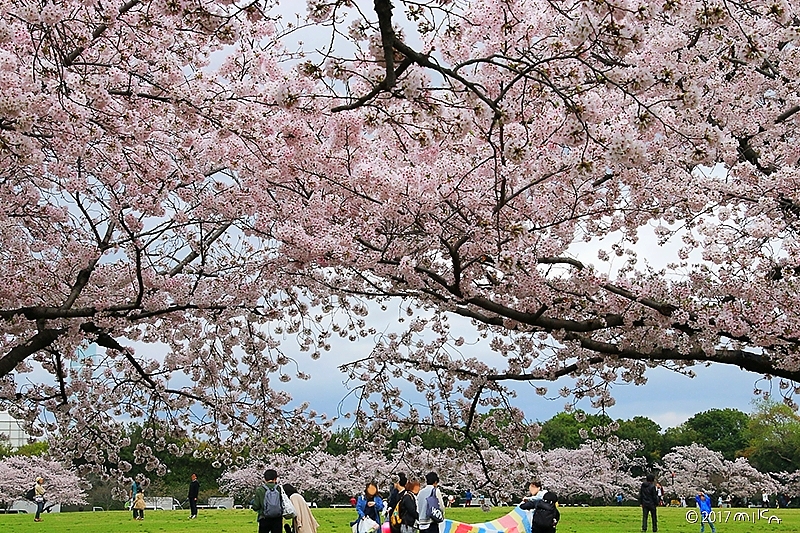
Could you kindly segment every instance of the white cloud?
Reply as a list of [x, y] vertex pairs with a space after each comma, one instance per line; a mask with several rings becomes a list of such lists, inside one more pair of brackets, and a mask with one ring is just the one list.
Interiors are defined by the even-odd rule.
[[664, 429], [672, 427], [677, 427], [693, 416], [696, 412], [680, 412], [670, 411], [658, 414], [653, 414], [649, 417]]

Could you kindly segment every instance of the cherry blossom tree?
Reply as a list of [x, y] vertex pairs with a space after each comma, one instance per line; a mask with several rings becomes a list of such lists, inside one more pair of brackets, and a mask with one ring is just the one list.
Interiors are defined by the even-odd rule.
[[792, 472], [780, 472], [771, 475], [775, 478], [779, 485], [779, 492], [784, 494], [790, 498], [794, 498], [800, 495], [800, 471], [796, 471]]
[[[165, 434], [199, 433], [237, 445], [270, 439], [273, 448], [307, 449], [325, 441], [316, 426], [332, 423], [306, 403], [292, 409], [283, 382], [309, 377], [291, 356], [299, 350], [318, 360], [331, 346], [331, 337], [375, 339], [372, 355], [341, 367], [360, 400], [354, 421], [369, 439], [389, 426], [446, 427], [479, 453], [490, 449], [484, 435], [501, 434], [506, 447], [523, 450], [539, 432], [511, 402], [509, 383], [530, 382], [543, 397], [549, 383], [564, 375], [576, 380], [558, 394], [585, 398], [600, 410], [613, 404], [609, 383], [645, 383], [647, 367], [660, 365], [689, 374], [694, 363], [728, 363], [774, 379], [790, 405], [800, 373], [800, 324], [795, 304], [800, 273], [797, 120], [799, 50], [796, 6], [783, 0], [665, 2], [549, 0], [395, 1], [311, 0], [300, 24], [280, 19], [271, 0], [122, 1], [103, 3], [0, 0], [0, 204], [2, 208], [0, 398], [35, 431], [63, 436], [52, 449], [96, 472], [117, 464], [123, 416], [153, 421], [152, 447], [166, 446]], [[369, 315], [399, 299], [402, 313], [395, 330], [378, 333]], [[331, 40], [309, 51], [288, 43], [306, 27], [327, 32]], [[145, 445], [136, 456], [153, 471], [160, 466]], [[473, 334], [454, 329], [452, 316], [467, 320]], [[403, 379], [425, 399], [404, 397]]]
[[[460, 493], [467, 489], [477, 489], [496, 502], [527, 495], [528, 483], [535, 478], [541, 479], [547, 488], [554, 490], [564, 499], [580, 495], [610, 500], [619, 491], [632, 495], [640, 483], [630, 475], [630, 469], [639, 463], [631, 457], [637, 446], [627, 441], [613, 441], [613, 445], [599, 441], [590, 441], [577, 450], [559, 448], [550, 451], [486, 449], [479, 456], [466, 450], [438, 449], [427, 450], [416, 444], [402, 443], [388, 458], [377, 449], [339, 456], [317, 451], [311, 454], [295, 456], [276, 454], [264, 458], [265, 462], [227, 470], [220, 478], [220, 489], [227, 494], [246, 500], [250, 499], [256, 487], [262, 482], [265, 468], [275, 468], [279, 473], [279, 481], [291, 483], [300, 490], [311, 491], [324, 498], [358, 494], [373, 480], [386, 495], [391, 486], [392, 476], [401, 471], [424, 482], [424, 475], [431, 470], [439, 473], [441, 490], [452, 493]], [[483, 473], [487, 469], [495, 474], [487, 479]]]
[[57, 504], [86, 504], [86, 491], [91, 488], [90, 484], [79, 476], [74, 468], [65, 466], [59, 462], [35, 456], [10, 456], [0, 461], [0, 477], [3, 481], [0, 485], [0, 501], [9, 504], [16, 500], [22, 499], [25, 492], [34, 486], [37, 477], [44, 478], [48, 505]]
[[698, 443], [687, 446], [676, 446], [673, 451], [663, 457], [663, 472], [674, 474], [669, 485], [664, 488], [670, 493], [678, 495], [691, 495], [700, 490], [737, 497], [748, 497], [766, 492], [772, 494], [778, 492], [778, 482], [767, 474], [761, 473], [751, 466], [746, 458], [741, 457], [731, 461], [724, 459], [721, 453], [709, 450]]

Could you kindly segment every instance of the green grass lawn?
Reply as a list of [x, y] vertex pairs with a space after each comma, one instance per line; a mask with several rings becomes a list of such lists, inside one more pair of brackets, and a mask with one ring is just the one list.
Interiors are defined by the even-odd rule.
[[[188, 511], [146, 511], [145, 521], [133, 521], [129, 512], [121, 511], [44, 514], [42, 523], [33, 523], [33, 515], [0, 515], [0, 533], [40, 533], [44, 532], [75, 533], [256, 533], [255, 513], [249, 510], [201, 510], [196, 520], [187, 520]], [[561, 507], [562, 520], [558, 528], [558, 533], [597, 533], [640, 532], [641, 511], [635, 507]], [[716, 524], [719, 533], [781, 532], [800, 532], [800, 509], [767, 510], [769, 514], [780, 518], [782, 523], [770, 523], [758, 517], [758, 509], [715, 509], [715, 513], [721, 513]], [[349, 522], [356, 516], [353, 509], [313, 509], [320, 526], [319, 533], [351, 533]], [[686, 514], [689, 509], [661, 508], [658, 512], [660, 533], [699, 533], [699, 525], [687, 522]], [[511, 508], [495, 508], [487, 514], [476, 507], [447, 509], [447, 518], [472, 523], [484, 522], [498, 517], [508, 512]], [[734, 512], [747, 512], [748, 521], [734, 521]]]

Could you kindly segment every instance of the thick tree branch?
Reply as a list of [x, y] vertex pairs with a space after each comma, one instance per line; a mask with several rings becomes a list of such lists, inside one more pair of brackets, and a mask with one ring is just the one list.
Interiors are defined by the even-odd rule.
[[50, 346], [65, 331], [60, 329], [44, 329], [23, 343], [17, 345], [10, 350], [0, 360], [0, 376], [5, 376], [11, 373], [17, 365], [38, 351], [43, 350]]
[[375, 0], [374, 4], [374, 8], [377, 15], [380, 30], [386, 69], [386, 75], [383, 84], [386, 89], [393, 87], [396, 82], [396, 76], [394, 68], [394, 53], [393, 44], [395, 40], [395, 36], [392, 25], [392, 12], [393, 6], [389, 0]]

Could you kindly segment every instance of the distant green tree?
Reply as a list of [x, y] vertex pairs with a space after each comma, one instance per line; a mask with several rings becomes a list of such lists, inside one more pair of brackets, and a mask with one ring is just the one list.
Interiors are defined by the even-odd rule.
[[38, 441], [32, 443], [26, 444], [16, 449], [13, 453], [13, 455], [28, 456], [43, 456], [47, 454], [49, 450], [49, 443], [46, 441]]
[[336, 456], [346, 455], [351, 448], [353, 439], [353, 433], [350, 429], [344, 428], [340, 428], [333, 433], [327, 443], [325, 451], [330, 454]]
[[577, 449], [586, 441], [580, 434], [581, 429], [586, 430], [591, 438], [591, 427], [608, 425], [612, 420], [604, 415], [591, 415], [579, 410], [574, 413], [559, 413], [540, 425], [542, 429], [539, 437], [545, 450], [550, 450], [558, 448]]
[[756, 405], [749, 421], [749, 445], [744, 453], [752, 465], [760, 470], [769, 472], [786, 471], [791, 472], [800, 469], [800, 417], [789, 407], [781, 403], [769, 401], [759, 401]]
[[668, 428], [663, 431], [661, 442], [661, 455], [662, 457], [672, 451], [675, 446], [688, 446], [698, 441], [699, 437], [695, 431], [687, 427], [684, 422], [682, 425]]
[[634, 440], [640, 442], [642, 447], [636, 454], [636, 456], [645, 458], [650, 465], [661, 459], [663, 437], [661, 427], [656, 422], [646, 417], [640, 416], [636, 416], [629, 420], [617, 420], [619, 427], [616, 434], [620, 439], [627, 440]]
[[4, 434], [0, 434], [0, 459], [2, 459], [11, 455], [12, 455], [12, 448], [10, 444], [10, 440], [8, 436]]
[[736, 409], [726, 408], [724, 409], [711, 409], [697, 414], [685, 421], [685, 426], [697, 436], [696, 442], [711, 450], [722, 453], [725, 459], [732, 460], [742, 453], [748, 445], [748, 428], [750, 417], [745, 413]]
[[221, 450], [216, 450], [207, 442], [191, 442], [193, 448], [196, 452], [178, 457], [168, 451], [168, 446], [173, 443], [181, 449], [188, 440], [168, 439], [154, 451], [154, 455], [166, 466], [167, 471], [164, 475], [159, 477], [153, 472], [147, 471], [144, 465], [136, 463], [134, 459], [134, 451], [137, 445], [146, 441], [142, 436], [144, 428], [138, 424], [133, 424], [129, 427], [127, 436], [131, 439], [130, 445], [120, 450], [120, 458], [134, 465], [128, 475], [132, 477], [140, 473], [150, 479], [150, 486], [145, 490], [153, 496], [171, 496], [182, 502], [187, 500], [190, 477], [192, 473], [197, 473], [201, 486], [201, 494], [200, 503], [204, 503], [203, 497], [219, 494], [218, 479], [227, 466], [216, 463], [216, 456], [221, 455]]

